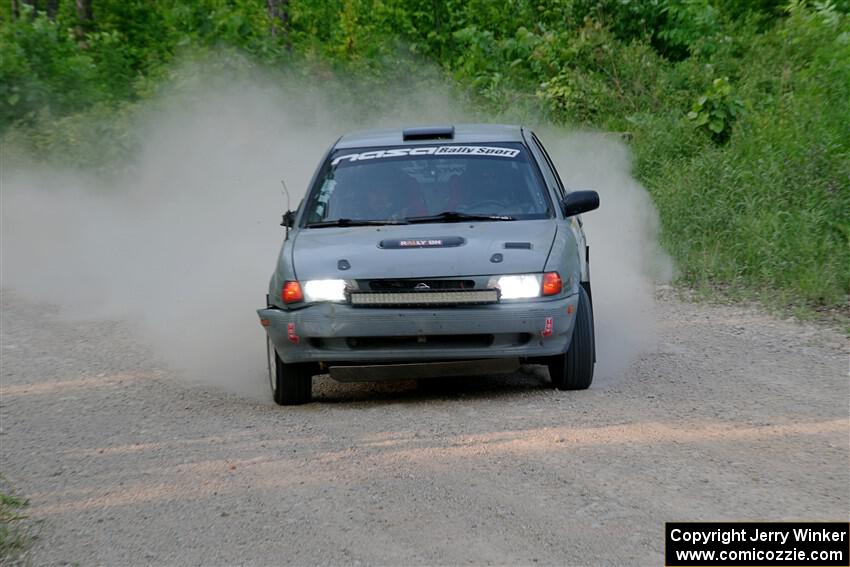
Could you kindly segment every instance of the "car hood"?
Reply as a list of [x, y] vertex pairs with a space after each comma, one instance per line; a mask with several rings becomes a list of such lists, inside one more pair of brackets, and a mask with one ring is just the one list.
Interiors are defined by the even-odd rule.
[[350, 279], [438, 277], [542, 272], [556, 233], [556, 223], [551, 219], [499, 222], [469, 222], [368, 227], [330, 227], [299, 230], [293, 244], [293, 265], [297, 279], [345, 278]]

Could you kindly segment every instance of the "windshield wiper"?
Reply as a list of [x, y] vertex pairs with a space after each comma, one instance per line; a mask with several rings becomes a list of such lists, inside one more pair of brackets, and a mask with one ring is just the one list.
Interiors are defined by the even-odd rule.
[[426, 216], [408, 217], [404, 219], [409, 223], [448, 222], [479, 221], [510, 221], [515, 220], [513, 216], [501, 215], [470, 214], [454, 211], [445, 211], [438, 214]]
[[306, 225], [307, 228], [326, 227], [339, 227], [362, 226], [372, 226], [399, 225], [408, 224], [406, 220], [378, 220], [341, 218], [332, 220], [322, 221], [311, 223]]

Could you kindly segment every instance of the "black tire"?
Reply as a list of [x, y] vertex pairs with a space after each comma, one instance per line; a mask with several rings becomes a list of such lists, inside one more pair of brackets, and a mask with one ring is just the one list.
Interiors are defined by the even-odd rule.
[[269, 378], [274, 400], [279, 405], [299, 405], [309, 403], [312, 398], [312, 366], [308, 364], [287, 364], [281, 360], [272, 343], [267, 336], [267, 355]]
[[591, 305], [584, 287], [579, 287], [579, 299], [574, 330], [567, 352], [550, 358], [548, 364], [552, 386], [560, 390], [583, 390], [589, 388], [592, 382], [595, 358], [595, 341]]

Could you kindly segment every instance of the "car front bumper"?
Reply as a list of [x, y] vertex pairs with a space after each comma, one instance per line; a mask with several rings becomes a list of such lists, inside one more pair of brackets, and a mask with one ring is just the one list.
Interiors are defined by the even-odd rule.
[[579, 295], [575, 294], [559, 299], [472, 306], [429, 308], [399, 308], [353, 307], [346, 304], [320, 303], [293, 310], [268, 308], [257, 311], [281, 359], [287, 363], [310, 362], [364, 364], [388, 362], [423, 362], [507, 358], [531, 358], [558, 354], [566, 351], [572, 335]]

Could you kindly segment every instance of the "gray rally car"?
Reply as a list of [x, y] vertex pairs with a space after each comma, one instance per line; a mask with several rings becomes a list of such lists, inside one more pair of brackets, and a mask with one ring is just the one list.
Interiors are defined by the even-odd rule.
[[569, 191], [563, 184], [539, 139], [525, 127], [500, 125], [457, 125], [363, 131], [341, 137], [324, 156], [298, 209], [283, 216], [287, 232], [271, 281], [266, 307], [257, 311], [266, 330], [269, 376], [275, 402], [286, 405], [310, 402], [313, 375], [325, 371], [340, 382], [493, 373], [515, 370], [521, 363], [547, 364], [554, 388], [583, 390], [591, 385], [595, 360], [594, 330], [587, 246], [579, 214], [599, 207], [599, 196], [595, 191]]

